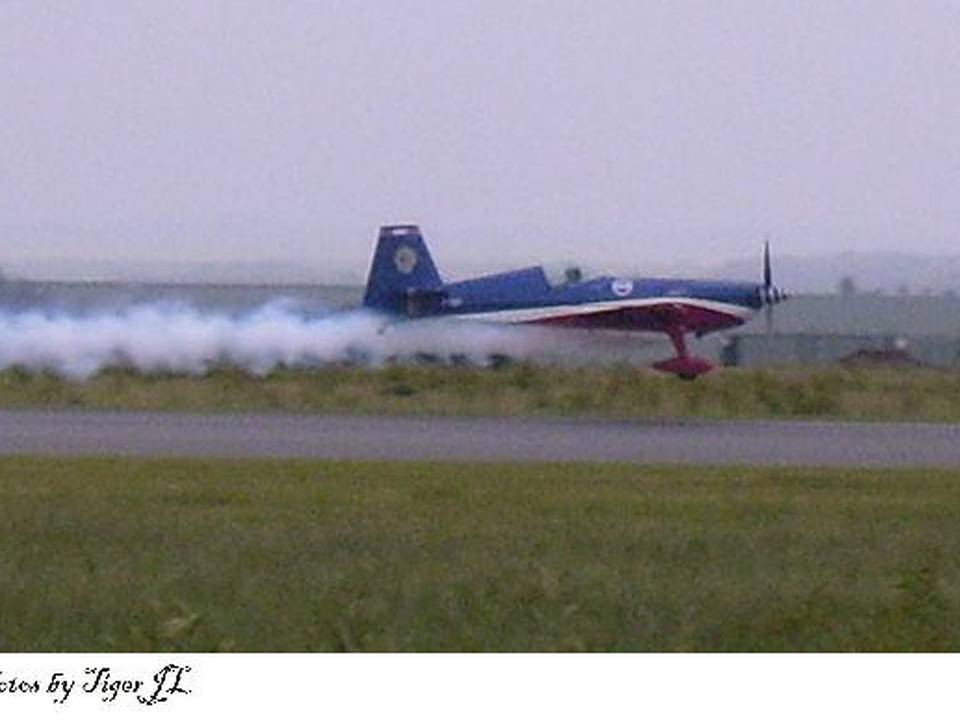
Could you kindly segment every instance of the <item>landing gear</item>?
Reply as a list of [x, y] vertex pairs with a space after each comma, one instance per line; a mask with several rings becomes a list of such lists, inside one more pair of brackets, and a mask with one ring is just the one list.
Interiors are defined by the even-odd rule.
[[714, 367], [708, 360], [689, 355], [685, 339], [685, 330], [682, 326], [669, 326], [666, 330], [677, 353], [676, 357], [655, 363], [653, 367], [661, 371], [671, 373], [685, 380], [694, 380], [700, 375], [709, 371]]

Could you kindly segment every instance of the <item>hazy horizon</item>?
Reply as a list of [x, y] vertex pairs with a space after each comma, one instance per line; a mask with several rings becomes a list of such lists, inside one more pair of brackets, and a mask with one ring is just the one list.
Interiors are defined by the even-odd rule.
[[[119, 259], [28, 258], [0, 265], [0, 280], [24, 280], [41, 283], [101, 282], [257, 286], [341, 286], [360, 287], [365, 283], [370, 260], [351, 268], [332, 268], [315, 261], [305, 261], [301, 258], [277, 258], [266, 260], [196, 261], [168, 259], [133, 262]], [[832, 253], [804, 256], [774, 252], [774, 280], [793, 294], [839, 292], [843, 283], [861, 293], [902, 294], [960, 294], [960, 255], [929, 255], [898, 251], [859, 252], [840, 251]], [[708, 259], [695, 263], [677, 262], [648, 266], [586, 266], [588, 271], [624, 276], [706, 277], [730, 280], [759, 281], [761, 274], [761, 255]], [[505, 262], [469, 266], [462, 262], [450, 264], [442, 253], [435, 256], [443, 279], [450, 281], [518, 267]]]
[[472, 270], [568, 257], [607, 267], [701, 266], [748, 259], [770, 235], [780, 255], [819, 256], [840, 250], [956, 255], [960, 211], [960, 6], [949, 2], [787, 1], [671, 2], [490, 2], [256, 3], [243, 0], [94, 0], [80, 4], [36, 0], [0, 2], [0, 99], [6, 111], [0, 121], [0, 269], [10, 261], [58, 258], [131, 262], [285, 262], [298, 259], [336, 274], [364, 273], [379, 223], [419, 222], [445, 266]]

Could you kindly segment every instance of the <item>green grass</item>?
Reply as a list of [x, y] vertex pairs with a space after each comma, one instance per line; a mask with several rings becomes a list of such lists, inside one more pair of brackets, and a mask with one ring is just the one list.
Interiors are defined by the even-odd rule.
[[152, 410], [325, 412], [381, 414], [481, 415], [578, 415], [617, 418], [824, 418], [854, 420], [898, 420], [960, 422], [960, 371], [908, 368], [818, 368], [767, 370], [721, 369], [690, 383], [649, 370], [630, 367], [564, 368], [517, 364], [498, 369], [450, 366], [390, 366], [380, 369], [333, 366], [315, 370], [279, 370], [260, 378], [231, 368], [215, 369], [202, 376], [175, 374], [142, 375], [128, 370], [107, 370], [85, 381], [71, 381], [49, 373], [36, 373], [17, 368], [0, 372], [0, 408], [30, 407]]
[[646, 468], [611, 465], [398, 463], [7, 458], [0, 462], [0, 651], [625, 650], [960, 651], [960, 471], [864, 471]]

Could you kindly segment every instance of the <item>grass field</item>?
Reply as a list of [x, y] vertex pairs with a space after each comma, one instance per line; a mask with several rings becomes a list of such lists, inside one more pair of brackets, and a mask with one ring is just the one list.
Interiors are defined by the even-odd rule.
[[0, 651], [627, 650], [890, 650], [959, 651], [960, 642], [960, 471], [858, 471], [650, 468], [602, 465], [173, 461], [12, 458], [0, 460]]
[[230, 368], [215, 369], [202, 376], [167, 374], [143, 375], [127, 370], [108, 370], [85, 381], [71, 381], [55, 375], [16, 368], [0, 372], [0, 407], [65, 407], [149, 410], [323, 412], [510, 416], [521, 415], [584, 415], [619, 418], [825, 418], [855, 420], [901, 420], [960, 422], [960, 372], [913, 368], [816, 368], [765, 370], [721, 369], [690, 383], [649, 370], [630, 367], [598, 367], [566, 368], [516, 364], [501, 368], [396, 365], [378, 369], [333, 366], [314, 370], [280, 370], [259, 378]]

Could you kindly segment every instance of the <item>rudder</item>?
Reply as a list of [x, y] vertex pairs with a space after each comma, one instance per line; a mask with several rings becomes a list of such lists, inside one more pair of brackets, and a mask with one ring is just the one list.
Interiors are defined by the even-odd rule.
[[366, 307], [397, 314], [408, 314], [408, 299], [413, 293], [436, 291], [442, 286], [442, 281], [417, 225], [394, 225], [381, 227], [368, 279], [363, 303]]

